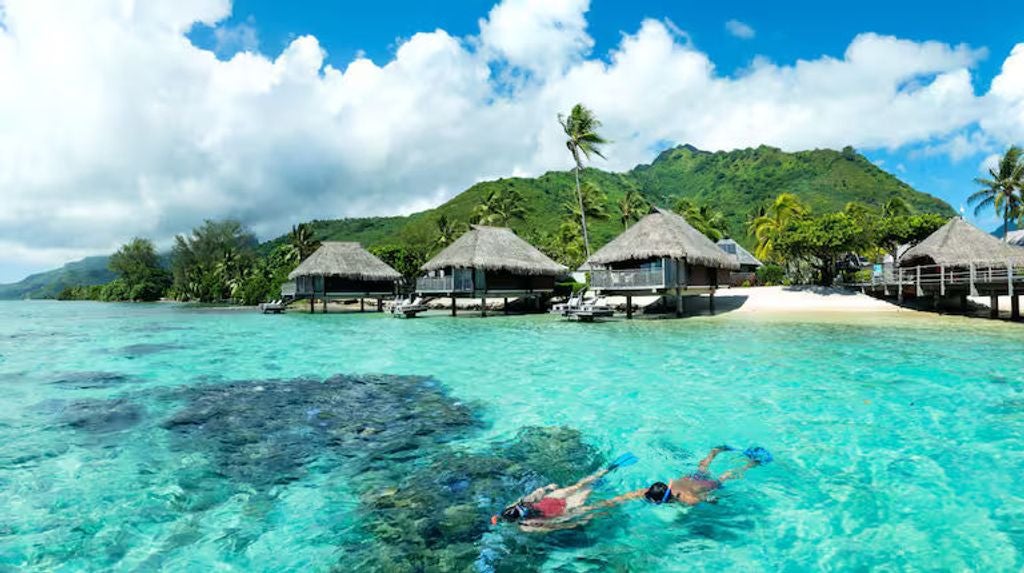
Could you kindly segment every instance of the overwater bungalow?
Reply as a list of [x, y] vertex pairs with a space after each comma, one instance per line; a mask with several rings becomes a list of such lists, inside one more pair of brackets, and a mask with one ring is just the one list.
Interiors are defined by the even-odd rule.
[[363, 248], [357, 242], [323, 242], [319, 248], [302, 262], [288, 277], [294, 284], [294, 299], [308, 298], [310, 302], [310, 312], [314, 312], [314, 301], [319, 298], [323, 303], [323, 311], [326, 312], [327, 300], [359, 298], [361, 310], [365, 310], [363, 300], [367, 298], [376, 299], [378, 311], [382, 308], [382, 299], [395, 295], [397, 282], [401, 277], [400, 273]]
[[711, 294], [711, 309], [713, 309], [713, 295], [718, 286], [728, 284], [730, 272], [740, 270], [740, 265], [736, 258], [720, 249], [715, 243], [693, 227], [680, 215], [660, 208], [650, 213], [592, 255], [587, 262], [591, 268], [590, 288], [603, 294], [625, 296], [627, 300], [627, 319], [632, 317], [632, 297], [646, 295], [675, 296], [677, 317], [683, 313], [683, 295]]
[[456, 314], [455, 298], [483, 298], [483, 311], [486, 315], [486, 298], [504, 298], [506, 308], [510, 297], [536, 297], [553, 292], [556, 278], [569, 272], [567, 267], [556, 262], [506, 228], [475, 225], [420, 268], [427, 274], [417, 279], [417, 292], [427, 297], [451, 297], [452, 315]]
[[737, 271], [730, 272], [730, 284], [737, 287], [745, 282], [752, 284], [756, 281], [756, 270], [764, 264], [743, 247], [731, 238], [725, 238], [717, 241], [717, 246], [723, 251], [735, 257], [741, 268]]
[[914, 296], [932, 296], [937, 306], [942, 299], [959, 298], [962, 306], [968, 296], [990, 296], [992, 313], [998, 316], [998, 296], [1011, 296], [1011, 317], [1019, 318], [1019, 296], [1024, 290], [1024, 248], [1007, 243], [983, 231], [960, 217], [954, 217], [931, 235], [905, 252], [899, 259], [896, 276], [887, 280], [886, 289], [894, 282], [900, 300], [907, 294]]

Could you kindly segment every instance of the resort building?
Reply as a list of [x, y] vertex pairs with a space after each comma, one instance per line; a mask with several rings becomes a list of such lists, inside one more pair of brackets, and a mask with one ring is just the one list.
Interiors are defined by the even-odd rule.
[[756, 270], [764, 265], [761, 261], [731, 238], [726, 238], [718, 241], [717, 246], [723, 251], [735, 257], [740, 266], [739, 270], [730, 272], [730, 284], [734, 286], [738, 286], [746, 282], [754, 284], [756, 280]]
[[968, 296], [989, 296], [993, 316], [998, 315], [998, 296], [1010, 296], [1012, 318], [1019, 318], [1019, 295], [1024, 289], [1024, 248], [1010, 244], [988, 234], [960, 217], [955, 217], [931, 235], [905, 252], [899, 259], [895, 280], [898, 297], [911, 296], [932, 296], [938, 305], [941, 299], [958, 298], [964, 306]]
[[452, 316], [456, 314], [455, 298], [480, 298], [486, 315], [486, 298], [503, 298], [507, 307], [509, 297], [535, 297], [553, 292], [556, 279], [568, 272], [567, 267], [556, 262], [506, 228], [475, 225], [420, 268], [427, 273], [417, 280], [417, 292], [426, 297], [450, 297], [452, 301]]
[[288, 277], [290, 281], [294, 281], [294, 299], [310, 299], [310, 311], [314, 311], [314, 300], [321, 299], [325, 313], [327, 300], [359, 298], [362, 311], [364, 298], [377, 299], [377, 310], [382, 309], [382, 299], [395, 295], [397, 282], [402, 277], [398, 272], [363, 248], [357, 242], [323, 242], [319, 248], [302, 262]]
[[683, 313], [683, 295], [710, 294], [713, 310], [713, 294], [719, 286], [728, 284], [731, 271], [738, 271], [741, 267], [736, 257], [725, 252], [704, 235], [693, 227], [680, 215], [661, 209], [655, 210], [593, 254], [587, 262], [591, 267], [591, 288], [601, 294], [627, 296], [627, 318], [632, 316], [632, 296], [650, 295], [675, 296], [677, 316]]

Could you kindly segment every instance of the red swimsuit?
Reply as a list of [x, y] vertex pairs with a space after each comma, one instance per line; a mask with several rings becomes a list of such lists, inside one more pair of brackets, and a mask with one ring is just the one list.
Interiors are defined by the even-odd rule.
[[545, 497], [532, 505], [532, 508], [540, 512], [544, 518], [551, 518], [559, 516], [565, 513], [567, 504], [565, 499], [561, 498]]

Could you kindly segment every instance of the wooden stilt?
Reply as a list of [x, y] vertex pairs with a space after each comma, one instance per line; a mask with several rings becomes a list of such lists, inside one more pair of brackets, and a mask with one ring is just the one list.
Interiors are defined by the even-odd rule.
[[903, 275], [903, 269], [897, 269], [897, 299], [899, 303], [903, 303], [903, 285], [902, 281]]
[[960, 295], [960, 308], [961, 312], [966, 312], [968, 309], [968, 299], [967, 295]]
[[999, 307], [998, 296], [994, 294], [990, 295], [990, 318], [999, 318]]
[[322, 299], [322, 313], [325, 314], [327, 313], [327, 299], [326, 294], [325, 294]]
[[626, 299], [626, 319], [632, 319], [633, 312], [632, 311], [632, 296], [627, 294]]
[[683, 317], [683, 298], [681, 294], [681, 289], [676, 288], [676, 317]]
[[451, 298], [451, 316], [453, 317], [457, 316], [456, 298], [453, 295]]
[[377, 300], [377, 312], [383, 312], [383, 301], [380, 297]]
[[310, 313], [313, 314], [315, 313], [315, 299], [312, 295], [310, 298]]
[[1016, 321], [1020, 319], [1020, 314], [1019, 295], [1010, 295], [1011, 311], [1010, 316], [1011, 320]]
[[508, 299], [506, 296], [503, 300], [503, 311], [506, 316], [509, 312], [508, 305]]
[[714, 315], [715, 311], [714, 300], [715, 289], [712, 289], [709, 295], [709, 310], [710, 314]]
[[361, 313], [365, 312], [365, 299], [361, 297], [359, 300], [360, 300], [360, 311]]
[[482, 297], [481, 302], [481, 316], [486, 318], [487, 314], [487, 299]]

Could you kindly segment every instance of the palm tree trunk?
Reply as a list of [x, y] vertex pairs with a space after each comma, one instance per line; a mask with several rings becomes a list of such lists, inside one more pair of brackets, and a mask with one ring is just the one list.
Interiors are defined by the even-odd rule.
[[1008, 218], [1009, 213], [1007, 209], [1004, 209], [1004, 214], [1003, 237], [1003, 241], [1007, 243], [1008, 235]]
[[581, 213], [582, 230], [585, 248], [586, 257], [588, 261], [591, 255], [590, 251], [585, 212], [581, 189], [579, 171], [580, 173], [580, 167], [578, 163], [575, 170], [575, 180], [578, 200]]

